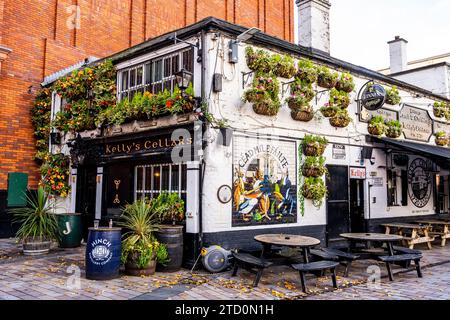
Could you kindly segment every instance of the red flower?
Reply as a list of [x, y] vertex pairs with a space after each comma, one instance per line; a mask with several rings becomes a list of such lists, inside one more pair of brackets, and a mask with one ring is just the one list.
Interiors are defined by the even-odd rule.
[[167, 100], [166, 102], [166, 106], [168, 109], [172, 108], [173, 104], [173, 100]]

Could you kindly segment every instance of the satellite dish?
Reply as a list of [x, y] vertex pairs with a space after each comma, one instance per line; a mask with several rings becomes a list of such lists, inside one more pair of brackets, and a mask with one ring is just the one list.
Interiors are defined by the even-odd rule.
[[376, 84], [372, 82], [368, 82], [362, 89], [362, 93], [361, 93], [359, 101], [362, 107], [370, 111], [374, 111], [380, 109], [384, 104], [386, 100], [386, 91], [382, 85]]
[[215, 273], [223, 271], [227, 269], [231, 265], [230, 260], [231, 255], [231, 251], [223, 249], [222, 247], [216, 245], [206, 248], [202, 248], [202, 255], [203, 255], [202, 259], [203, 267], [210, 272]]

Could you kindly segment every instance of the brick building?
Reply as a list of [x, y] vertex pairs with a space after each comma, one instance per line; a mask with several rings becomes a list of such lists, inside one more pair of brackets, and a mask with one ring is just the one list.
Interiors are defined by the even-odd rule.
[[172, 0], [169, 7], [166, 0], [129, 0], [125, 1], [89, 0], [39, 0], [35, 1], [19, 0], [0, 0], [0, 176], [0, 193], [6, 194], [8, 172], [24, 172], [29, 174], [29, 186], [34, 189], [38, 180], [38, 168], [32, 159], [35, 152], [32, 126], [29, 113], [36, 92], [44, 77], [83, 60], [89, 56], [102, 57], [124, 49], [160, 34], [191, 24], [208, 16], [213, 16], [246, 26], [255, 26], [268, 33], [289, 41], [294, 42], [293, 13], [294, 9], [293, 0]]

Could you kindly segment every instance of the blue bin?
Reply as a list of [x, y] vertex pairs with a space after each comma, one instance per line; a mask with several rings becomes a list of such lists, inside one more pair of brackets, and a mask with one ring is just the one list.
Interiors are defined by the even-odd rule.
[[101, 227], [97, 228], [89, 228], [89, 232], [86, 250], [86, 278], [93, 280], [107, 280], [119, 277], [119, 273], [121, 253], [121, 228], [112, 228]]

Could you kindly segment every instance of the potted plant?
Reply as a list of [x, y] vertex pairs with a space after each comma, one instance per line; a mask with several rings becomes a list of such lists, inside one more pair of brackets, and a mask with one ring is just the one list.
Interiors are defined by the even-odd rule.
[[327, 194], [327, 189], [325, 184], [322, 178], [309, 177], [305, 177], [302, 188], [302, 194], [305, 199], [312, 200], [313, 205], [318, 208], [320, 208], [322, 204], [324, 198]]
[[399, 138], [402, 132], [402, 124], [397, 120], [391, 120], [386, 123], [386, 136], [392, 138]]
[[320, 156], [323, 154], [328, 143], [328, 140], [324, 137], [312, 135], [305, 135], [302, 141], [302, 149], [305, 156]]
[[325, 166], [325, 157], [321, 156], [317, 157], [311, 156], [307, 156], [302, 166], [302, 175], [306, 177], [317, 177], [315, 178], [322, 176], [326, 173], [327, 173], [327, 169]]
[[291, 116], [293, 120], [306, 122], [311, 121], [314, 117], [314, 112], [313, 107], [307, 104], [303, 105], [298, 108], [294, 109], [291, 110]]
[[348, 93], [352, 92], [355, 86], [354, 79], [353, 81], [353, 76], [348, 73], [342, 73], [339, 78], [336, 84], [336, 89], [340, 91], [342, 91]]
[[290, 86], [291, 94], [293, 95], [302, 96], [305, 100], [307, 102], [311, 101], [315, 96], [315, 93], [313, 89], [311, 84], [304, 80], [299, 79], [295, 79], [295, 80]]
[[334, 87], [335, 87], [336, 83], [337, 83], [338, 75], [337, 73], [332, 71], [328, 68], [324, 66], [320, 66], [318, 70], [318, 79], [317, 81], [319, 86], [325, 88], [330, 89]]
[[38, 187], [36, 194], [26, 195], [27, 203], [27, 207], [15, 208], [10, 210], [14, 216], [13, 220], [14, 224], [19, 222], [20, 226], [15, 236], [23, 243], [23, 253], [26, 255], [40, 255], [48, 253], [51, 247], [52, 241], [57, 240], [59, 236], [57, 221], [55, 215], [52, 211], [55, 208], [52, 208], [49, 202], [49, 196], [45, 191], [43, 187]]
[[340, 91], [334, 88], [330, 89], [329, 104], [330, 105], [342, 108], [346, 108], [349, 106], [350, 102], [350, 96], [347, 92], [343, 91]]
[[276, 54], [272, 56], [272, 60], [271, 62], [273, 66], [273, 70], [274, 74], [280, 77], [290, 79], [288, 78], [292, 78], [295, 75], [297, 70], [296, 70], [293, 58], [287, 55], [282, 55]]
[[306, 82], [307, 83], [311, 84], [317, 81], [318, 75], [317, 67], [309, 60], [304, 59], [300, 59], [298, 62], [298, 68], [296, 77]]
[[183, 223], [185, 218], [184, 211], [185, 209], [184, 202], [177, 193], [161, 193], [155, 201], [155, 209], [158, 214], [158, 218], [160, 223], [160, 228], [156, 233], [157, 239], [162, 243], [166, 244], [168, 251], [169, 261], [166, 266], [158, 266], [159, 270], [164, 271], [171, 272], [179, 270], [182, 264], [183, 250]]
[[326, 103], [320, 110], [323, 116], [328, 118], [331, 117], [335, 116], [337, 112], [338, 108], [339, 107], [332, 106], [328, 103]]
[[368, 131], [371, 135], [380, 136], [384, 134], [386, 129], [386, 126], [385, 121], [383, 117], [378, 115], [379, 116], [373, 116], [369, 122], [368, 127]]
[[441, 146], [447, 146], [448, 142], [448, 138], [446, 132], [442, 131], [440, 131], [435, 133], [435, 141], [436, 145]]
[[[136, 276], [147, 276], [155, 273], [158, 252], [164, 251], [165, 245], [157, 241], [153, 234], [159, 229], [157, 215], [157, 211], [155, 210], [154, 201], [142, 200], [138, 200], [133, 203], [125, 206], [119, 225], [128, 231], [123, 235], [121, 260], [125, 267], [126, 274]], [[166, 261], [162, 261], [164, 264]]]
[[401, 98], [398, 90], [396, 86], [394, 86], [389, 89], [386, 89], [386, 103], [390, 105], [396, 105], [400, 103], [401, 102]]
[[251, 88], [244, 93], [244, 102], [248, 102], [253, 103], [253, 110], [258, 114], [270, 116], [273, 116], [277, 114], [281, 106], [278, 96], [279, 90], [279, 83], [277, 79], [270, 76], [260, 76], [254, 78]]
[[248, 67], [253, 71], [265, 72], [266, 73], [271, 72], [272, 68], [272, 61], [270, 55], [267, 51], [260, 49], [256, 50], [256, 51], [251, 47], [250, 46], [246, 48], [246, 58]]
[[336, 112], [334, 116], [329, 118], [330, 125], [334, 127], [342, 128], [347, 127], [352, 120], [349, 115], [347, 109], [343, 109], [337, 108]]
[[441, 118], [445, 116], [446, 116], [447, 110], [448, 108], [445, 102], [439, 102], [435, 101], [433, 105], [433, 113], [435, 117]]

